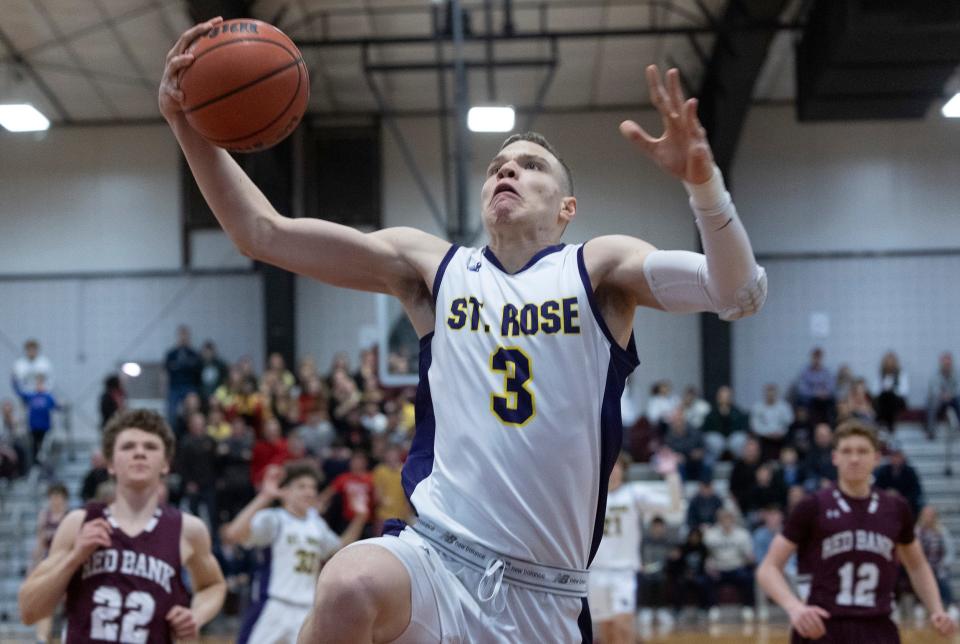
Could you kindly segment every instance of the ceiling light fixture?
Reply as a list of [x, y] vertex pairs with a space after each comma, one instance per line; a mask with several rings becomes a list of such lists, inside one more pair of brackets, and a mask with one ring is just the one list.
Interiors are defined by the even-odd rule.
[[960, 92], [957, 92], [950, 100], [946, 102], [942, 108], [942, 115], [949, 118], [960, 118]]
[[11, 132], [45, 131], [50, 127], [50, 121], [43, 114], [30, 104], [2, 104], [0, 108], [0, 126]]
[[509, 132], [514, 128], [515, 120], [515, 112], [512, 106], [486, 106], [484, 107], [474, 107], [469, 110], [467, 119], [469, 129], [474, 132]]

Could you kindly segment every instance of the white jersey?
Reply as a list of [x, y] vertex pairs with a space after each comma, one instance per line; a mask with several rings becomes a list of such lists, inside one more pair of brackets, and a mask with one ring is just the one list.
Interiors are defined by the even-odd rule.
[[591, 569], [620, 570], [639, 571], [641, 566], [640, 551], [642, 535], [642, 515], [645, 509], [662, 505], [653, 496], [643, 489], [643, 484], [632, 482], [623, 484], [615, 490], [608, 493], [603, 535], [599, 548], [591, 565]]
[[608, 477], [621, 445], [620, 399], [626, 377], [639, 364], [632, 341], [625, 351], [613, 339], [597, 308], [583, 261], [582, 246], [558, 245], [542, 250], [522, 269], [510, 275], [489, 249], [452, 247], [439, 267], [433, 289], [436, 311], [435, 331], [421, 339], [420, 382], [416, 400], [417, 430], [403, 473], [404, 486], [417, 513], [458, 534], [502, 554], [543, 564], [585, 570], [601, 538]]
[[312, 604], [316, 581], [322, 562], [340, 548], [340, 538], [327, 524], [314, 508], [308, 509], [306, 516], [301, 519], [281, 507], [258, 510], [251, 522], [251, 534], [245, 545], [265, 547], [263, 564], [260, 571], [258, 599], [275, 598], [291, 603], [308, 606]]

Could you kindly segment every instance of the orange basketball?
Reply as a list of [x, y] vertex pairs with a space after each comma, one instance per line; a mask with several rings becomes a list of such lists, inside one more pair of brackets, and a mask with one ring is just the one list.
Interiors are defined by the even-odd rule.
[[265, 149], [277, 144], [292, 132], [305, 112], [309, 96], [309, 79], [301, 53], [286, 35], [272, 25], [253, 19], [227, 20], [190, 44], [186, 51], [195, 55], [194, 62], [182, 72], [178, 84], [184, 95], [184, 111], [189, 124], [209, 141], [230, 151], [249, 152]]

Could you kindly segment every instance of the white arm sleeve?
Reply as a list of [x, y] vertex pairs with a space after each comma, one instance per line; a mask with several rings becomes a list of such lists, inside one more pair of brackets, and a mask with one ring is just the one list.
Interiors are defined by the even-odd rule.
[[754, 314], [761, 308], [766, 297], [767, 283], [765, 270], [756, 264], [748, 237], [724, 184], [720, 171], [715, 167], [713, 176], [707, 183], [696, 185], [683, 183], [690, 196], [690, 203], [695, 213], [704, 251], [703, 255], [686, 251], [654, 251], [647, 256], [644, 263], [644, 273], [651, 290], [657, 300], [666, 311], [682, 313], [710, 311], [717, 313], [723, 320], [731, 321]]

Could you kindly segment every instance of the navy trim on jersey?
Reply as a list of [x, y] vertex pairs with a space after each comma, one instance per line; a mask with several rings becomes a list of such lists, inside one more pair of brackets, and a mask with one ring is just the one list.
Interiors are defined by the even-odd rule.
[[582, 638], [582, 644], [593, 644], [593, 634], [592, 619], [587, 598], [585, 596], [582, 600], [582, 609], [578, 619], [578, 625]]
[[263, 550], [263, 562], [259, 570], [259, 582], [258, 597], [256, 603], [250, 606], [245, 617], [237, 640], [237, 644], [246, 644], [248, 641], [262, 613], [269, 598], [268, 593], [270, 579], [272, 568], [271, 564], [272, 560], [272, 548], [268, 547]]
[[432, 340], [435, 332], [430, 332], [420, 340], [419, 379], [415, 401], [415, 433], [407, 459], [402, 469], [402, 483], [408, 502], [418, 484], [431, 474], [433, 465], [436, 424], [428, 375], [432, 359]]
[[612, 346], [612, 350], [620, 354], [621, 359], [635, 362], [631, 370], [640, 364], [636, 348], [634, 336], [632, 331], [625, 350], [613, 336], [601, 313], [599, 306], [597, 302], [590, 278], [585, 266], [584, 255], [585, 243], [577, 249], [578, 267], [592, 313], [599, 327]]
[[442, 278], [449, 263], [453, 256], [460, 247], [458, 244], [452, 244], [443, 258], [440, 263], [437, 270], [432, 287], [432, 295], [433, 303], [436, 304], [438, 297], [439, 289]]
[[516, 275], [530, 268], [541, 259], [548, 255], [562, 250], [566, 245], [561, 243], [559, 244], [547, 247], [538, 252], [520, 269], [513, 273], [508, 271], [490, 249], [487, 245], [483, 249], [483, 255], [497, 268], [502, 272], [511, 275]]

